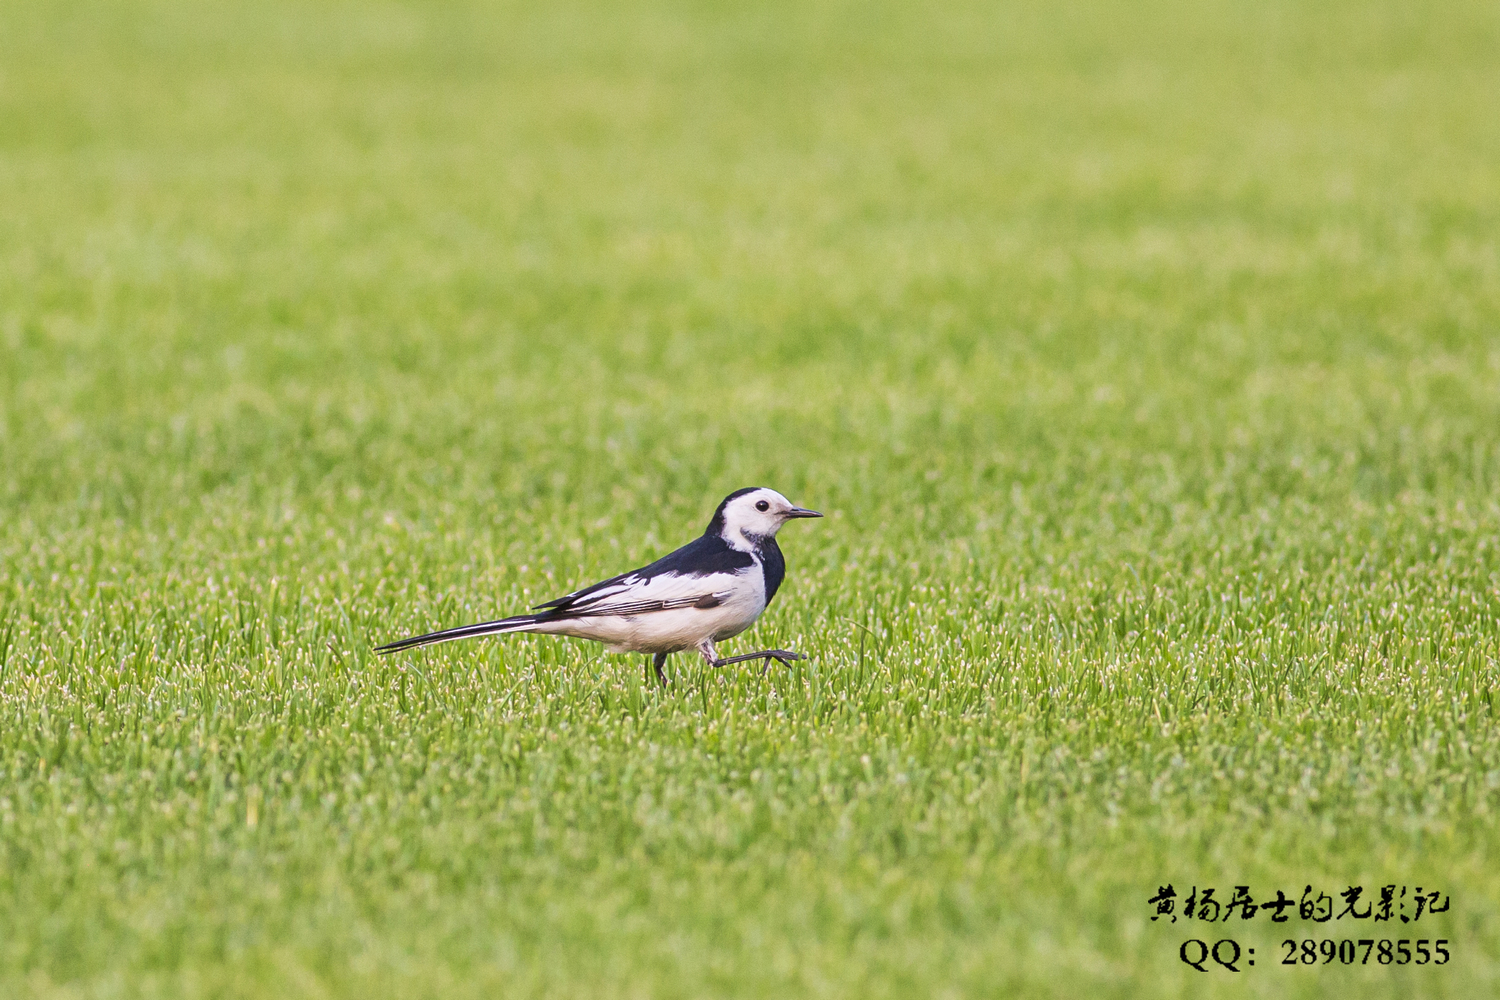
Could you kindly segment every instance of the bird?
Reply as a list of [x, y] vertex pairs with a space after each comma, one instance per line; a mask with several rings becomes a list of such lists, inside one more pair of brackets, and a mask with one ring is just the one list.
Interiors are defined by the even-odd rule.
[[719, 504], [702, 535], [652, 563], [533, 607], [530, 613], [418, 635], [379, 646], [375, 652], [387, 654], [460, 639], [510, 633], [561, 635], [603, 642], [612, 653], [635, 652], [649, 654], [657, 683], [666, 686], [665, 662], [671, 653], [694, 649], [714, 668], [762, 658], [762, 672], [775, 660], [784, 664], [806, 658], [803, 654], [773, 648], [726, 658], [719, 658], [715, 644], [742, 633], [758, 619], [774, 597], [785, 577], [785, 561], [775, 537], [789, 520], [822, 517], [821, 513], [793, 504], [781, 494], [766, 487], [750, 487], [731, 492]]

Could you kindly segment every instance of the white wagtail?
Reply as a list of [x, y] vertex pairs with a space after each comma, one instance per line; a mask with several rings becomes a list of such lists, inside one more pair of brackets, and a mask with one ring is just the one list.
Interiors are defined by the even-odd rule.
[[604, 642], [610, 652], [650, 653], [657, 681], [666, 684], [663, 666], [669, 653], [695, 648], [709, 664], [716, 667], [754, 659], [789, 661], [805, 658], [800, 653], [771, 649], [720, 659], [714, 644], [741, 633], [757, 620], [776, 593], [785, 575], [785, 562], [774, 536], [789, 519], [821, 517], [821, 513], [796, 506], [769, 488], [745, 488], [730, 494], [720, 503], [702, 536], [648, 565], [540, 605], [531, 613], [407, 638], [376, 648], [384, 654], [469, 637], [518, 632], [564, 635]]

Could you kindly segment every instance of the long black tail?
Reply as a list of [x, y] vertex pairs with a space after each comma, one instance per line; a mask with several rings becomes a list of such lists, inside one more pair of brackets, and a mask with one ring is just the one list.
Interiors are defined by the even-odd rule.
[[419, 647], [461, 639], [496, 634], [524, 631], [531, 626], [550, 619], [550, 615], [520, 615], [494, 621], [447, 629], [403, 639], [377, 647], [375, 651], [382, 655]]

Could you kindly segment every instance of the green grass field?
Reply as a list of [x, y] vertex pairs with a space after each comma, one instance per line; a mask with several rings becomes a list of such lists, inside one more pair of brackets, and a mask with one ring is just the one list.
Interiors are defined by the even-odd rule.
[[[1500, 11], [1492, 4], [1164, 2], [970, 7], [655, 4], [505, 8], [451, 4], [12, 3], [0, 7], [0, 997], [214, 997], [1465, 997], [1500, 993]], [[699, 532], [720, 496], [764, 484], [831, 515], [783, 531], [789, 582], [758, 626], [722, 651], [785, 645], [812, 654], [792, 670], [714, 672], [681, 655], [665, 693], [645, 682], [645, 661], [568, 640], [518, 637], [377, 659], [374, 643], [511, 612], [658, 556]], [[1167, 883], [1267, 895], [1391, 884], [1441, 889], [1452, 908], [1417, 924], [1152, 922], [1148, 899]], [[1399, 937], [1448, 939], [1448, 965], [1280, 967], [1280, 940]], [[1177, 950], [1189, 936], [1256, 947], [1255, 967], [1187, 969]]]

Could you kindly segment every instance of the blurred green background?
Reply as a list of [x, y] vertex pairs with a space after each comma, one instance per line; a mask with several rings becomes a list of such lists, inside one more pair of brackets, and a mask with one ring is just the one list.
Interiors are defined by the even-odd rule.
[[[1500, 554], [1500, 7], [1449, 2], [902, 5], [13, 3], [0, 7], [0, 994], [19, 997], [526, 996], [1485, 996], [1500, 988]], [[376, 660], [373, 643], [510, 612], [661, 555], [698, 532], [720, 497], [762, 484], [831, 515], [787, 530], [788, 584], [756, 629], [724, 650], [795, 645], [813, 658], [789, 671], [714, 674], [681, 655], [668, 692], [643, 684], [643, 660], [525, 636]], [[1447, 967], [1280, 967], [1279, 940], [1394, 936], [1377, 923], [1152, 923], [1146, 900], [1164, 883], [1274, 892], [1394, 883], [1450, 892], [1451, 910], [1398, 933], [1450, 940]], [[1235, 937], [1259, 956], [1242, 974], [1184, 968], [1176, 949], [1188, 937]]]

